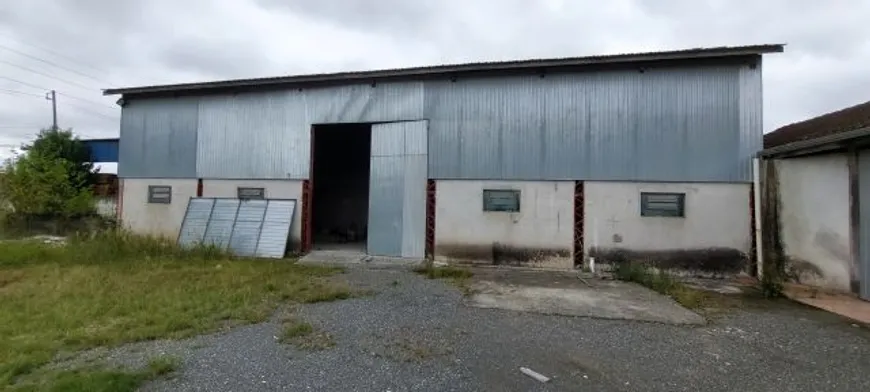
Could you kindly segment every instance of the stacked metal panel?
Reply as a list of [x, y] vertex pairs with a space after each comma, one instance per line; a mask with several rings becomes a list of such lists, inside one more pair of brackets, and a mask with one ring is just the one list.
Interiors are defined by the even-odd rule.
[[235, 255], [244, 257], [283, 258], [286, 249], [296, 205], [296, 200], [243, 200], [231, 198], [191, 198], [179, 234], [178, 243], [183, 246], [207, 245], [230, 251]]

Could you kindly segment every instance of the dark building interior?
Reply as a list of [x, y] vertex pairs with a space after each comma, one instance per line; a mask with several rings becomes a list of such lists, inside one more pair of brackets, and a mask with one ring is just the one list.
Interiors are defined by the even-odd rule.
[[367, 234], [371, 139], [371, 124], [329, 124], [314, 126], [313, 138], [312, 189], [312, 229], [313, 245], [316, 250], [339, 244], [354, 244], [364, 247]]

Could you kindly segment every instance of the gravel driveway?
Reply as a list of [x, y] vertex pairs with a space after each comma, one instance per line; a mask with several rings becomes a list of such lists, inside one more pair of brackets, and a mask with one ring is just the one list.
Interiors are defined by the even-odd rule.
[[[345, 276], [355, 286], [373, 290], [373, 295], [337, 302], [307, 305], [296, 310], [296, 317], [310, 322], [317, 330], [331, 335], [336, 346], [322, 351], [304, 351], [276, 340], [282, 329], [279, 321], [237, 328], [226, 333], [204, 336], [181, 342], [153, 342], [107, 355], [109, 359], [120, 363], [162, 352], [181, 357], [182, 365], [174, 377], [147, 385], [149, 391], [612, 391], [870, 391], [870, 331], [821, 312], [786, 302], [734, 311], [706, 326], [687, 326], [542, 315], [464, 306], [459, 290], [444, 281], [428, 280], [406, 271], [351, 268]], [[519, 372], [522, 365], [552, 378], [543, 384]]]

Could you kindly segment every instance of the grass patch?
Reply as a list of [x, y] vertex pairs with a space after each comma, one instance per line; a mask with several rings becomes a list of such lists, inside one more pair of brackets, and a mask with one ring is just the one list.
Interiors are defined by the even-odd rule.
[[295, 345], [297, 348], [309, 351], [315, 351], [324, 350], [335, 346], [335, 342], [331, 335], [316, 329], [311, 324], [295, 318], [289, 318], [283, 321], [283, 329], [282, 334], [279, 340], [282, 343]]
[[440, 279], [447, 280], [455, 286], [466, 296], [467, 296], [472, 294], [471, 283], [471, 279], [473, 276], [473, 272], [468, 269], [454, 267], [452, 266], [436, 267], [431, 263], [427, 263], [424, 265], [416, 268], [412, 271], [429, 279]]
[[175, 371], [180, 366], [180, 361], [177, 357], [167, 356], [159, 356], [161, 357], [152, 358], [148, 363], [147, 368], [150, 375], [157, 377], [166, 375]]
[[466, 269], [449, 266], [441, 267], [436, 267], [428, 263], [425, 265], [414, 269], [414, 272], [424, 276], [429, 279], [465, 279], [470, 278], [474, 275], [470, 270]]
[[96, 368], [89, 368], [61, 371], [47, 372], [38, 380], [18, 385], [12, 390], [19, 391], [88, 392], [92, 391], [103, 392], [134, 392], [146, 382], [168, 375], [176, 370], [180, 362], [177, 358], [169, 356], [160, 356], [150, 360], [146, 368], [140, 371], [133, 371], [111, 370]]
[[633, 263], [622, 263], [617, 264], [613, 272], [616, 279], [625, 281], [634, 282], [649, 288], [657, 292], [670, 297], [686, 308], [695, 309], [704, 308], [707, 296], [704, 292], [686, 286], [675, 277], [662, 270], [655, 272], [644, 266]]
[[114, 346], [129, 342], [167, 338], [179, 338], [214, 331], [229, 323], [249, 323], [265, 321], [278, 304], [286, 302], [315, 302], [348, 298], [352, 294], [347, 288], [333, 284], [326, 277], [336, 273], [337, 269], [299, 265], [286, 261], [234, 259], [214, 248], [181, 249], [171, 240], [134, 236], [122, 233], [101, 233], [93, 236], [72, 238], [66, 246], [20, 241], [0, 242], [0, 386], [0, 390], [22, 381], [42, 383], [31, 378], [45, 376], [51, 382], [38, 390], [55, 390], [53, 385], [73, 385], [71, 379], [89, 379], [81, 382], [122, 385], [129, 379], [116, 372], [93, 371], [60, 373], [56, 375], [42, 375], [38, 370], [61, 351], [75, 351], [101, 346]]
[[284, 328], [282, 333], [281, 342], [288, 342], [296, 338], [307, 336], [314, 332], [313, 326], [309, 323], [296, 320], [290, 320], [284, 323]]

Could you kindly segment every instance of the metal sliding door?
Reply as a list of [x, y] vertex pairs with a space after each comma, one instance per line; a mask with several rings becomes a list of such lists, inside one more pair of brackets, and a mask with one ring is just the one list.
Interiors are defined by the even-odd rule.
[[372, 255], [413, 258], [423, 258], [425, 249], [426, 192], [427, 179], [428, 121], [422, 120], [376, 124], [372, 125], [368, 233], [368, 253]]

